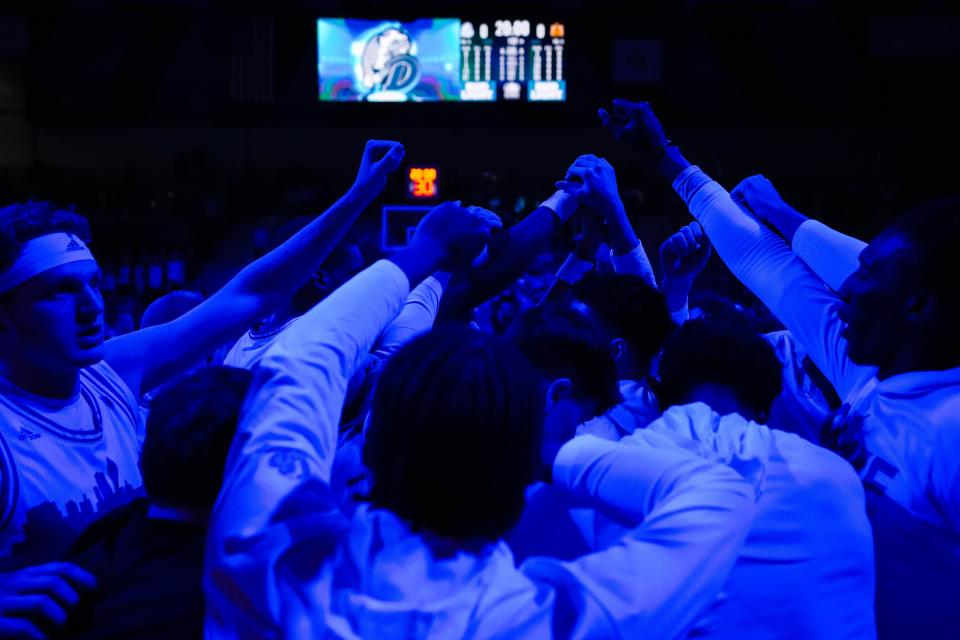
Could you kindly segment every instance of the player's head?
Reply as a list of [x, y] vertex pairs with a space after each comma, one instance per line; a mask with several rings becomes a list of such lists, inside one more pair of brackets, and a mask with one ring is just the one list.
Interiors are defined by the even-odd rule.
[[0, 208], [0, 358], [9, 369], [15, 361], [29, 362], [34, 370], [71, 371], [96, 363], [103, 358], [103, 300], [99, 289], [100, 269], [86, 245], [90, 237], [87, 221], [72, 211], [44, 202], [29, 202]]
[[658, 353], [663, 342], [674, 328], [661, 293], [635, 275], [608, 273], [590, 273], [574, 285], [573, 292], [576, 301], [584, 306], [600, 323], [610, 340], [610, 348], [622, 377], [641, 377], [648, 372], [652, 359]]
[[157, 298], [145, 309], [141, 318], [140, 327], [146, 328], [167, 323], [179, 318], [200, 304], [204, 301], [203, 295], [195, 291], [183, 290], [175, 290]]
[[227, 455], [236, 430], [241, 407], [252, 379], [252, 373], [243, 369], [218, 366], [198, 369], [160, 391], [152, 401], [140, 463], [146, 492], [152, 501], [165, 506], [209, 510], [213, 505], [221, 487]]
[[761, 336], [742, 325], [718, 320], [690, 320], [665, 342], [658, 366], [659, 379], [655, 385], [657, 398], [662, 411], [672, 406], [698, 402], [704, 402], [721, 415], [736, 413], [756, 422], [765, 423], [772, 404], [782, 389], [782, 366], [769, 342]]
[[400, 350], [386, 365], [374, 391], [370, 421], [365, 437], [363, 460], [372, 477], [371, 500], [375, 507], [388, 509], [418, 529], [460, 540], [500, 538], [515, 524], [522, 512], [526, 487], [534, 480], [539, 466], [544, 407], [544, 385], [540, 375], [508, 340], [450, 325], [419, 337]]
[[294, 299], [294, 309], [301, 315], [321, 301], [363, 269], [365, 261], [359, 246], [351, 242], [345, 242], [338, 245], [315, 273], [310, 282], [299, 290]]
[[561, 443], [573, 437], [578, 425], [608, 410], [622, 401], [617, 372], [604, 332], [588, 314], [575, 308], [549, 304], [532, 308], [519, 315], [510, 326], [506, 335], [526, 356], [548, 382], [545, 413], [545, 438]]
[[[919, 346], [924, 344], [935, 349], [940, 368], [960, 366], [960, 334], [956, 329], [960, 320], [960, 292], [955, 279], [957, 248], [960, 244], [960, 197], [932, 202], [918, 208], [903, 216], [881, 233], [860, 255], [860, 267], [845, 282], [838, 293], [845, 303], [841, 308], [840, 315], [847, 325], [844, 331], [850, 359], [860, 364], [877, 366], [882, 370], [901, 372], [913, 368], [909, 362], [921, 356]], [[929, 366], [930, 356], [916, 366]]]
[[[343, 242], [335, 248], [317, 271], [294, 295], [291, 301], [292, 312], [296, 315], [304, 314], [363, 268], [364, 258], [357, 243]], [[308, 216], [300, 216], [284, 223], [274, 230], [267, 245], [268, 251], [279, 247], [311, 222], [315, 218]]]
[[[140, 329], [147, 328], [168, 323], [178, 319], [204, 302], [204, 296], [198, 292], [186, 290], [175, 290], [157, 298], [145, 309], [140, 322]], [[199, 359], [185, 371], [192, 371], [199, 367], [212, 364], [216, 359], [212, 353]], [[154, 395], [155, 390], [151, 390], [149, 394]]]

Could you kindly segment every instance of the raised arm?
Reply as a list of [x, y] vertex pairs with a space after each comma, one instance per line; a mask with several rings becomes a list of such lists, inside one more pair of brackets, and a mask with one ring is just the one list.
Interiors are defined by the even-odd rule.
[[582, 602], [580, 619], [568, 622], [572, 631], [562, 635], [581, 637], [615, 628], [618, 637], [681, 638], [699, 616], [713, 602], [731, 569], [752, 523], [754, 508], [754, 489], [732, 470], [700, 459], [671, 445], [657, 448], [628, 445], [585, 436], [573, 439], [560, 450], [554, 465], [554, 483], [606, 510], [617, 511], [626, 521], [641, 523], [613, 547], [564, 564], [546, 560], [529, 560], [522, 569], [535, 580], [542, 580]]
[[514, 226], [491, 239], [486, 257], [470, 268], [454, 273], [442, 299], [439, 315], [441, 321], [462, 321], [468, 319], [473, 309], [501, 292], [521, 276], [543, 249], [555, 231], [576, 211], [577, 202], [565, 194], [558, 192]]
[[151, 389], [191, 366], [206, 354], [235, 339], [262, 317], [285, 304], [330, 254], [359, 215], [381, 192], [389, 175], [396, 170], [403, 158], [403, 147], [397, 142], [369, 141], [365, 149], [356, 181], [346, 194], [324, 213], [278, 248], [249, 265], [210, 298], [177, 320], [116, 338], [106, 343], [106, 361], [120, 374], [135, 393]]
[[705, 267], [712, 253], [710, 244], [700, 223], [694, 222], [683, 227], [663, 242], [660, 248], [660, 255], [663, 277], [661, 288], [671, 318], [678, 324], [682, 324], [689, 318], [688, 298], [694, 279]]
[[584, 155], [577, 159], [568, 171], [564, 181], [558, 182], [557, 186], [567, 193], [577, 198], [581, 205], [599, 212], [606, 223], [611, 251], [611, 260], [616, 272], [640, 276], [651, 286], [656, 287], [656, 279], [648, 257], [630, 222], [619, 194], [614, 169], [607, 160], [591, 155]]
[[696, 220], [702, 225], [718, 254], [732, 271], [784, 324], [844, 398], [876, 372], [872, 368], [857, 366], [848, 358], [846, 341], [842, 335], [845, 325], [838, 316], [839, 300], [775, 232], [741, 208], [720, 185], [684, 158], [677, 147], [664, 136], [662, 128], [648, 103], [629, 103], [617, 101], [622, 113], [621, 119], [610, 126], [622, 140], [627, 130], [640, 147], [654, 150], [649, 153], [662, 175], [670, 180]]
[[572, 285], [579, 281], [583, 276], [595, 269], [596, 256], [601, 246], [607, 242], [606, 232], [599, 213], [581, 207], [574, 219], [574, 224], [578, 228], [575, 247], [558, 269], [551, 284], [538, 302], [540, 305], [548, 302], [566, 304], [572, 300]]
[[770, 181], [762, 175], [755, 175], [745, 179], [732, 190], [731, 195], [733, 199], [750, 210], [755, 216], [775, 229], [804, 261], [832, 290], [837, 291], [843, 283], [858, 267], [858, 256], [866, 246], [864, 242], [841, 233], [799, 212], [783, 200]]
[[335, 450], [340, 413], [350, 377], [381, 331], [399, 311], [409, 292], [409, 286], [437, 270], [469, 260], [479, 252], [489, 236], [489, 222], [452, 203], [435, 208], [422, 223], [411, 245], [351, 279], [292, 326], [267, 353], [257, 370], [228, 460], [220, 496], [211, 518], [207, 558], [208, 630], [215, 636], [227, 637], [243, 623], [266, 634], [277, 622], [276, 566], [291, 527], [308, 526], [319, 534], [326, 528], [336, 528], [337, 507], [330, 499], [328, 488]]
[[440, 272], [428, 277], [411, 292], [400, 312], [379, 337], [376, 348], [377, 355], [381, 357], [389, 357], [405, 344], [421, 333], [430, 331], [436, 318], [444, 291], [450, 279], [450, 274], [446, 272]]

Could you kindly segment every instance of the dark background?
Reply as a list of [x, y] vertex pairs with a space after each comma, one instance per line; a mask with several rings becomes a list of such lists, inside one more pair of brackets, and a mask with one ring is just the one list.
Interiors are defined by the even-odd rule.
[[[947, 2], [877, 3], [696, 1], [611, 3], [574, 0], [554, 2], [420, 2], [408, 9], [396, 2], [344, 2], [76, 1], [3, 3], [0, 7], [0, 185], [6, 202], [31, 197], [76, 203], [108, 237], [132, 243], [175, 242], [184, 232], [224, 236], [222, 220], [255, 221], [258, 216], [324, 205], [350, 184], [365, 139], [380, 136], [404, 142], [409, 163], [438, 165], [445, 198], [544, 197], [578, 154], [593, 151], [616, 165], [627, 205], [641, 228], [662, 236], [679, 216], [678, 202], [645, 165], [621, 153], [598, 126], [595, 110], [616, 96], [650, 100], [688, 156], [730, 187], [747, 174], [763, 172], [800, 208], [847, 231], [869, 236], [898, 212], [922, 199], [957, 192], [957, 118], [960, 113], [960, 13]], [[567, 104], [322, 104], [317, 101], [315, 22], [317, 16], [396, 18], [457, 16], [477, 21], [497, 18], [558, 20], [566, 24]], [[404, 185], [398, 179], [382, 201], [402, 202]]]

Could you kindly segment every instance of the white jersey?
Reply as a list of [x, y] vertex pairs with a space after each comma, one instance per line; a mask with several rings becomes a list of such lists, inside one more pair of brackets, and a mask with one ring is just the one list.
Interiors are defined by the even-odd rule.
[[[720, 417], [702, 402], [671, 408], [645, 428], [639, 428], [619, 442], [653, 451], [681, 448], [707, 460], [729, 466], [752, 484], [758, 497], [756, 518], [724, 587], [708, 611], [698, 617], [689, 638], [874, 638], [874, 559], [870, 525], [866, 513], [864, 491], [853, 468], [840, 457], [797, 436], [748, 421], [735, 413]], [[582, 554], [615, 548], [639, 521], [551, 485], [532, 487], [522, 519], [508, 541], [518, 560], [542, 555], [567, 560]], [[628, 499], [636, 487], [630, 482], [607, 482], [611, 494], [621, 495], [615, 502]], [[590, 470], [599, 477], [607, 477], [613, 469], [599, 459]]]
[[135, 395], [108, 364], [102, 362], [81, 370], [79, 395], [67, 400], [57, 400], [36, 396], [0, 378], [0, 556], [4, 565], [20, 566], [57, 560], [85, 527], [100, 516], [142, 494], [142, 482], [138, 464], [144, 432]]
[[580, 425], [577, 430], [577, 435], [593, 435], [606, 440], [617, 441], [656, 420], [661, 414], [657, 399], [645, 380], [621, 380], [618, 385], [624, 401], [606, 412]]
[[[770, 638], [787, 633], [792, 638], [876, 638], [874, 611], [874, 559], [872, 534], [865, 507], [864, 490], [853, 468], [842, 458], [793, 434], [750, 422], [736, 413], [721, 417], [703, 403], [672, 407], [646, 429], [639, 430], [620, 442], [660, 449], [664, 440], [712, 461], [729, 465], [754, 485], [758, 495], [756, 519], [720, 596], [709, 611], [699, 619], [691, 636], [721, 638]], [[608, 547], [623, 534], [623, 529], [602, 532], [602, 526], [596, 533], [598, 546]]]
[[259, 363], [270, 346], [274, 344], [287, 328], [291, 326], [298, 318], [293, 318], [280, 327], [266, 332], [262, 332], [252, 329], [243, 335], [233, 346], [224, 358], [222, 365], [250, 370]]
[[[837, 314], [841, 301], [775, 233], [743, 212], [724, 189], [693, 165], [675, 179], [674, 188], [707, 232], [718, 254], [736, 276], [774, 312], [831, 383], [846, 406], [833, 421], [838, 430], [863, 444], [863, 453], [853, 457], [866, 491], [868, 512], [874, 530], [877, 565], [877, 610], [880, 633], [886, 637], [952, 637], [960, 623], [960, 584], [954, 579], [960, 569], [960, 434], [960, 368], [945, 371], [909, 372], [878, 381], [876, 369], [855, 364], [847, 355], [847, 343], [842, 333], [846, 325]], [[849, 269], [849, 250], [842, 250], [831, 280], [838, 281]]]
[[[578, 438], [560, 450], [552, 474], [556, 484], [605, 502], [606, 494], [628, 482], [634, 491], [610, 508], [633, 513], [644, 523], [628, 535], [620, 547], [567, 564], [549, 560], [527, 562], [519, 571], [506, 545], [496, 542], [474, 552], [437, 553], [436, 542], [384, 510], [361, 508], [348, 524], [330, 500], [329, 486], [341, 409], [349, 380], [382, 330], [401, 309], [410, 288], [405, 274], [393, 264], [382, 260], [358, 275], [309, 312], [265, 357], [250, 393], [227, 464], [221, 494], [211, 516], [205, 564], [207, 638], [320, 637], [420, 638], [675, 637], [682, 635], [698, 612], [709, 606], [730, 569], [753, 517], [752, 490], [735, 472], [674, 449], [652, 452], [588, 437]], [[591, 472], [605, 462], [605, 474]]]
[[772, 404], [767, 422], [770, 427], [799, 435], [814, 443], [819, 445], [821, 431], [831, 412], [831, 408], [825, 395], [803, 364], [808, 355], [797, 343], [789, 331], [776, 331], [763, 336], [773, 347], [776, 355], [782, 364], [782, 391]]

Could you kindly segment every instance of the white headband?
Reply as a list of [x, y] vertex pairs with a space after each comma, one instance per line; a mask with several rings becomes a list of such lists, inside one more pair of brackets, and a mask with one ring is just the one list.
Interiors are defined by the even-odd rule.
[[58, 232], [31, 239], [23, 247], [15, 263], [8, 269], [0, 273], [0, 294], [5, 293], [29, 279], [52, 268], [70, 263], [87, 260], [95, 260], [92, 254], [82, 240], [72, 234]]

